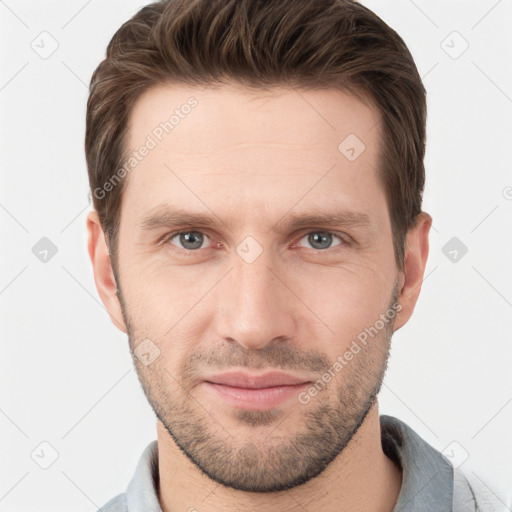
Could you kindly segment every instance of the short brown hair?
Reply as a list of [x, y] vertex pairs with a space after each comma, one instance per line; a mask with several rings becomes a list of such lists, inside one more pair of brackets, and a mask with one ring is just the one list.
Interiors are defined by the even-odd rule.
[[[426, 128], [426, 93], [412, 57], [401, 37], [369, 9], [351, 0], [162, 0], [144, 7], [118, 29], [108, 45], [106, 57], [93, 72], [87, 106], [85, 149], [91, 192], [100, 189], [123, 164], [127, 151], [125, 146], [128, 120], [134, 105], [143, 92], [156, 85], [178, 83], [203, 86], [231, 81], [251, 88], [294, 87], [305, 90], [334, 87], [372, 102], [380, 112], [382, 127], [381, 152], [378, 172], [385, 191], [390, 217], [397, 268], [403, 269], [405, 237], [420, 212], [425, 178], [424, 163]], [[93, 192], [93, 204], [98, 213], [111, 253], [115, 259], [123, 187], [126, 182], [125, 177], [102, 198]]]

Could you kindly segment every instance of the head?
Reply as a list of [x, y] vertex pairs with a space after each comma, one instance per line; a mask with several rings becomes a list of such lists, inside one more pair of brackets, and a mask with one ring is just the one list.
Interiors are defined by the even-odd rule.
[[[251, 0], [170, 0], [147, 5], [119, 29], [108, 46], [106, 58], [93, 73], [87, 110], [86, 155], [94, 208], [88, 218], [89, 249], [99, 293], [114, 323], [128, 334], [135, 365], [144, 391], [162, 425], [189, 459], [214, 480], [240, 490], [269, 491], [290, 488], [317, 476], [349, 444], [375, 403], [385, 373], [392, 332], [408, 322], [418, 297], [428, 252], [429, 215], [422, 211], [426, 109], [425, 92], [412, 58], [401, 38], [372, 12], [356, 2], [344, 0], [282, 0], [274, 2]], [[214, 374], [237, 369], [255, 373], [281, 369], [307, 383], [280, 405], [264, 407], [233, 405], [208, 382]]]

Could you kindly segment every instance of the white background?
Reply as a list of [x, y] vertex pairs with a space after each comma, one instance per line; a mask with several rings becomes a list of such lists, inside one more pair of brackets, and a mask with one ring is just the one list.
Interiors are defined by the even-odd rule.
[[[1, 159], [0, 218], [2, 237], [0, 281], [1, 335], [0, 376], [0, 511], [94, 511], [126, 487], [142, 450], [156, 436], [154, 416], [143, 395], [130, 359], [126, 336], [114, 329], [97, 295], [86, 251], [85, 219], [88, 208], [88, 186], [83, 147], [87, 85], [115, 30], [144, 3], [137, 0], [0, 1], [0, 101]], [[428, 120], [427, 183], [423, 207], [434, 219], [430, 240], [431, 250], [420, 300], [409, 324], [395, 334], [390, 366], [381, 395], [381, 412], [400, 417], [436, 448], [445, 451], [460, 466], [510, 501], [507, 510], [512, 510], [512, 337], [509, 330], [512, 317], [512, 70], [512, 1], [373, 0], [364, 2], [402, 35], [412, 52], [428, 92], [429, 114]], [[45, 30], [58, 42], [58, 49], [45, 60], [30, 47]], [[58, 253], [44, 264], [31, 251], [40, 238], [47, 237], [57, 246]], [[469, 251], [454, 264], [441, 249], [454, 236], [466, 245]], [[50, 463], [52, 450], [42, 442], [47, 441], [58, 453], [58, 458], [46, 471], [34, 462]], [[470, 47], [459, 57], [465, 39]]]

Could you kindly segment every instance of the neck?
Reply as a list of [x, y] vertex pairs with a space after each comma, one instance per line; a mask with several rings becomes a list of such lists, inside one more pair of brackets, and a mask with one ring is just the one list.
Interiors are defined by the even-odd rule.
[[346, 447], [319, 476], [295, 488], [283, 491], [267, 493], [244, 492], [219, 485], [201, 472], [178, 447], [161, 422], [157, 422], [159, 461], [159, 499], [163, 512], [179, 510], [206, 512], [249, 510], [257, 510], [262, 512], [307, 510], [311, 512], [344, 512], [353, 511], [392, 512], [400, 491], [402, 479], [401, 470], [383, 453], [377, 401], [375, 403], [362, 425]]

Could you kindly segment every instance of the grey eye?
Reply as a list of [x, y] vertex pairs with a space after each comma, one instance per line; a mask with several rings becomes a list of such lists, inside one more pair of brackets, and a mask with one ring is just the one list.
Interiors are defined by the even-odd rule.
[[178, 238], [179, 242], [178, 246], [186, 250], [195, 250], [201, 248], [204, 242], [208, 237], [202, 233], [197, 231], [190, 231], [186, 232], [182, 232], [175, 235], [170, 239], [171, 243], [174, 239]]
[[338, 236], [332, 233], [328, 232], [317, 231], [319, 232], [312, 232], [304, 236], [305, 239], [307, 236], [307, 241], [314, 249], [323, 250], [330, 248], [332, 244], [334, 238], [342, 239]]

